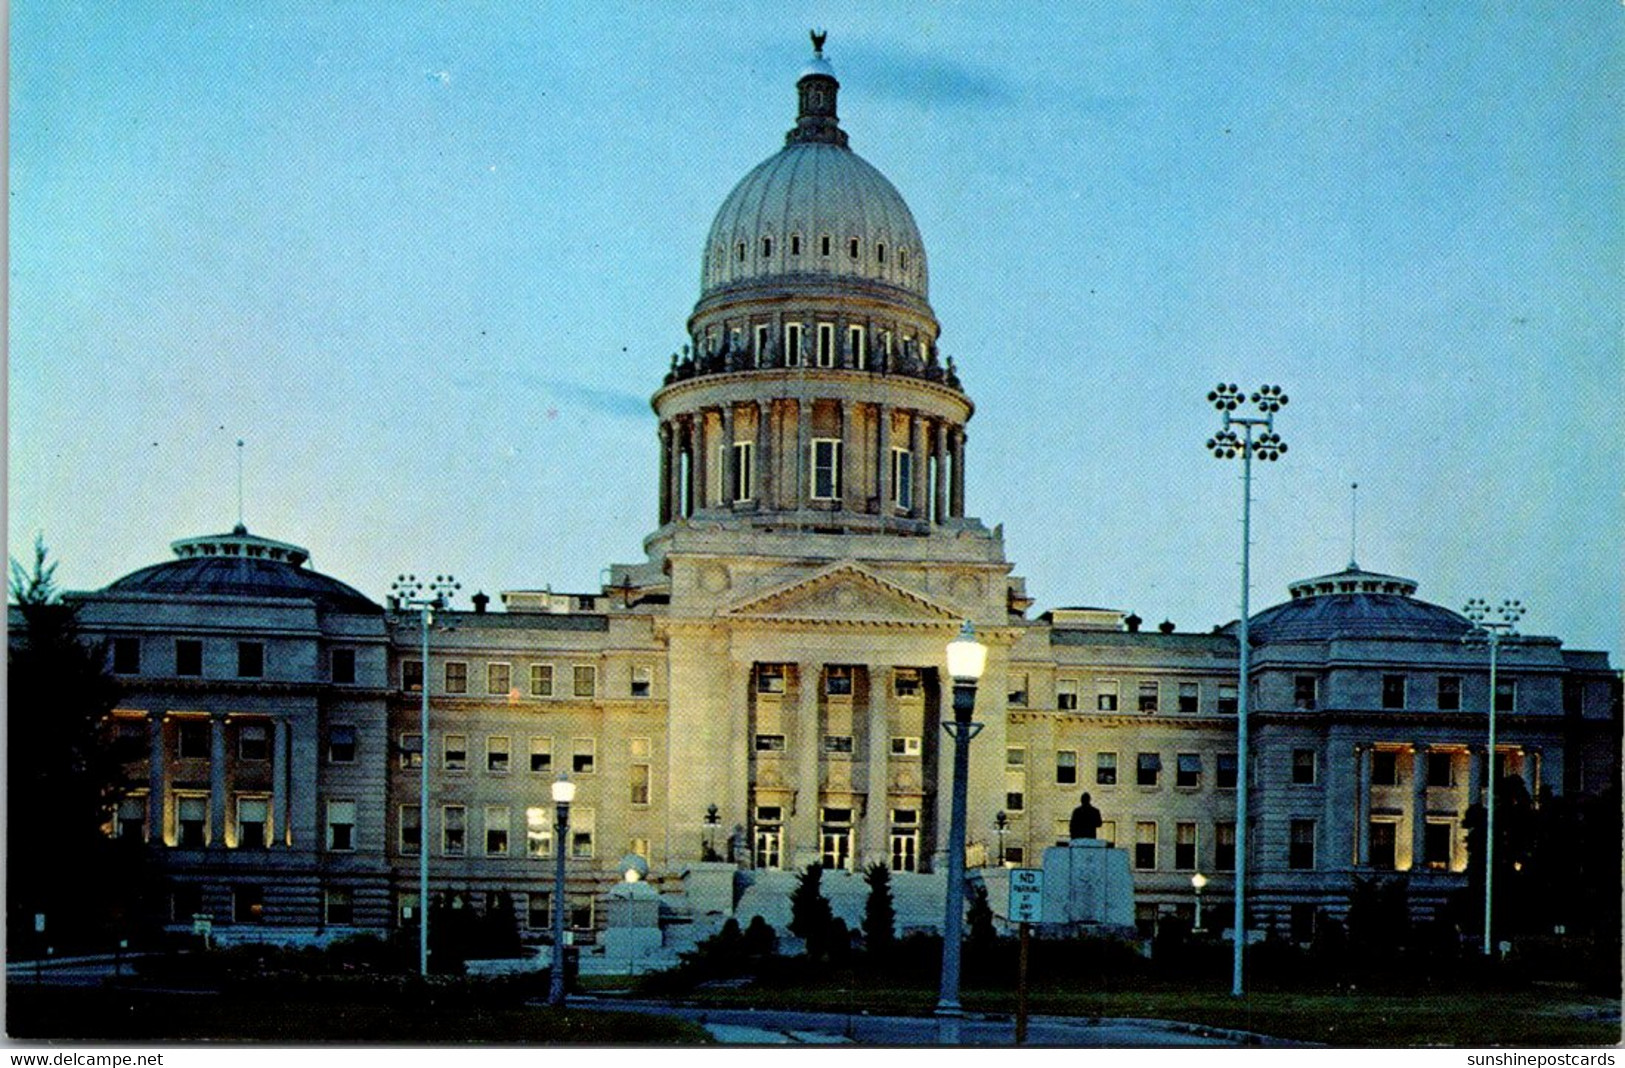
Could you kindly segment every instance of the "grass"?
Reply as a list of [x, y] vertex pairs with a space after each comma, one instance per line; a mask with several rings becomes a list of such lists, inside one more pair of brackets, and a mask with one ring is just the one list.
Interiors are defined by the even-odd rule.
[[505, 1045], [698, 1045], [712, 1041], [704, 1028], [675, 1018], [627, 1013], [570, 1011], [520, 1006], [458, 1008], [239, 998], [217, 994], [185, 994], [94, 988], [10, 986], [7, 991], [7, 1027], [10, 1038], [47, 1040], [269, 1043], [279, 1045], [346, 1043], [407, 1045], [480, 1044]]

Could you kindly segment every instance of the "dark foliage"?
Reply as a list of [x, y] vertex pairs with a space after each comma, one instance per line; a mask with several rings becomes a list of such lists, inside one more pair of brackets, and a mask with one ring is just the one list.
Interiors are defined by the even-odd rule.
[[890, 884], [890, 870], [886, 865], [877, 863], [868, 867], [865, 872], [865, 881], [869, 889], [862, 926], [865, 946], [870, 954], [882, 954], [888, 952], [895, 943], [895, 913]]
[[816, 961], [827, 957], [830, 948], [834, 916], [830, 904], [821, 891], [822, 864], [813, 863], [800, 875], [791, 897], [791, 918], [789, 929], [791, 933], [804, 940], [808, 957]]

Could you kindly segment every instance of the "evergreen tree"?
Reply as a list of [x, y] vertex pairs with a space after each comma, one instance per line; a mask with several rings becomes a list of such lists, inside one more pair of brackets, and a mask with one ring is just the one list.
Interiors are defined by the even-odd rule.
[[771, 956], [777, 954], [777, 936], [772, 927], [759, 915], [754, 915], [743, 934], [742, 950], [747, 956], [760, 957]]
[[821, 889], [822, 864], [814, 863], [799, 877], [791, 898], [791, 920], [789, 926], [791, 933], [804, 940], [807, 955], [815, 960], [826, 956], [833, 922], [833, 912]]
[[885, 864], [875, 863], [865, 870], [865, 881], [869, 888], [862, 927], [866, 946], [871, 955], [887, 952], [895, 943], [895, 912], [890, 885], [890, 870]]
[[985, 959], [997, 943], [997, 934], [985, 884], [979, 881], [971, 886], [971, 897], [967, 914], [967, 922], [969, 937], [969, 951], [980, 959]]

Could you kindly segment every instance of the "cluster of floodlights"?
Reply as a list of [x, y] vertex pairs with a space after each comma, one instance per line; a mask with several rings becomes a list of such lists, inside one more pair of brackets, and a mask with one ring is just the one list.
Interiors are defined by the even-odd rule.
[[[391, 592], [403, 603], [416, 600], [425, 588], [425, 583], [413, 574], [402, 574], [391, 585]], [[436, 574], [428, 586], [439, 598], [454, 594], [460, 588], [460, 584], [450, 575], [440, 575]]]
[[[1280, 386], [1265, 385], [1249, 396], [1242, 393], [1238, 385], [1221, 383], [1206, 397], [1224, 417], [1224, 427], [1206, 442], [1206, 446], [1217, 459], [1233, 459], [1239, 456], [1255, 457], [1262, 460], [1276, 461], [1287, 451], [1288, 447], [1281, 437], [1273, 431], [1273, 417], [1289, 400]], [[1264, 413], [1263, 418], [1250, 418], [1230, 415], [1245, 401], [1251, 403]], [[1249, 434], [1244, 437], [1231, 428], [1232, 424], [1263, 427], [1256, 439]]]
[[1526, 612], [1521, 600], [1511, 599], [1504, 600], [1494, 611], [1501, 618], [1496, 622], [1487, 622], [1492, 610], [1488, 602], [1482, 598], [1474, 598], [1468, 601], [1464, 609], [1464, 614], [1478, 628], [1496, 627], [1501, 628], [1511, 628]]
[[1219, 383], [1206, 397], [1221, 412], [1235, 411], [1245, 398], [1268, 414], [1273, 414], [1279, 411], [1289, 400], [1280, 386], [1265, 385], [1247, 398], [1236, 384]]

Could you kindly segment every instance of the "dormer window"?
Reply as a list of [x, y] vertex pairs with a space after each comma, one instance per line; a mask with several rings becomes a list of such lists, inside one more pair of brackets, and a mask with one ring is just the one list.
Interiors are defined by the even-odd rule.
[[792, 234], [790, 240], [790, 245], [789, 254], [792, 256], [799, 256], [801, 251], [801, 239], [799, 234]]
[[772, 238], [764, 236], [761, 240], [761, 254], [764, 258], [771, 257], [773, 248]]
[[898, 265], [901, 270], [907, 270], [907, 249], [898, 249]]
[[882, 264], [884, 264], [886, 259], [886, 249], [885, 244], [882, 242], [877, 244], [877, 261]]
[[859, 239], [854, 237], [849, 240], [849, 252], [850, 258], [855, 260], [859, 258], [860, 254], [860, 244]]
[[741, 263], [746, 259], [746, 244], [742, 241], [737, 244], [737, 251], [736, 249], [737, 258]]
[[820, 238], [821, 246], [821, 255], [828, 256], [831, 254], [831, 239], [829, 235], [825, 235]]

